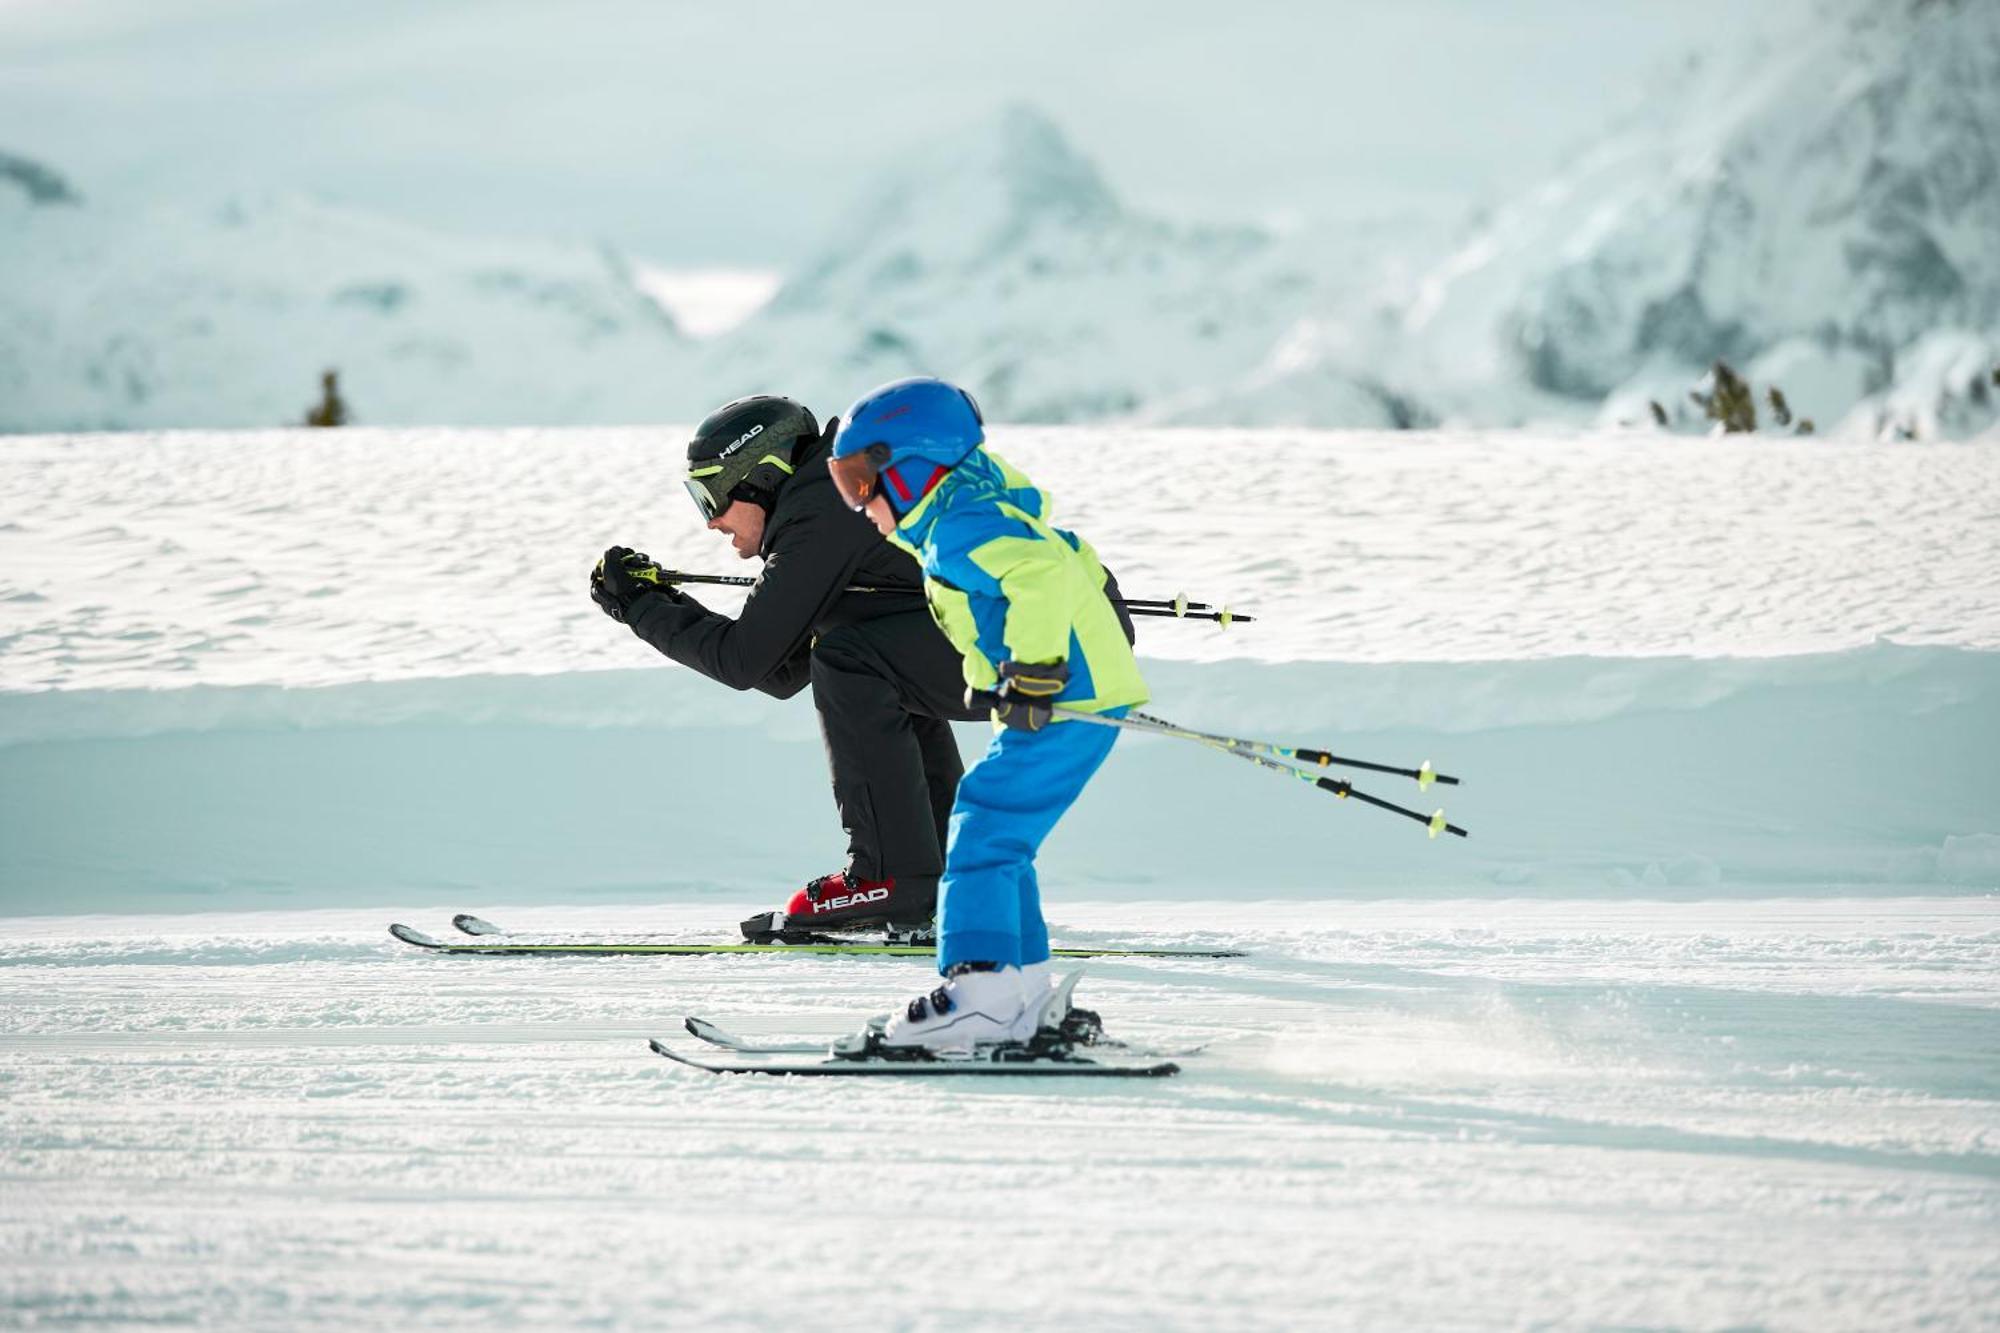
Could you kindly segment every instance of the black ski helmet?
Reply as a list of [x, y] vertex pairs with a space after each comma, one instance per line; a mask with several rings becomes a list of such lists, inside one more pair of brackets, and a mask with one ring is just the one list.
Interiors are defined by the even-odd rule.
[[781, 396], [757, 395], [737, 399], [714, 411], [698, 425], [687, 451], [686, 487], [706, 520], [712, 519], [737, 498], [746, 498], [769, 509], [780, 486], [794, 471], [797, 451], [803, 441], [817, 439], [820, 430], [812, 413], [798, 402]]

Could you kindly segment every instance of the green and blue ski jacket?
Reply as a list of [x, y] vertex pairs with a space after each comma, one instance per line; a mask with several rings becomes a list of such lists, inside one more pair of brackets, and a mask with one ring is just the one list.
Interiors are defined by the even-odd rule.
[[999, 683], [998, 664], [1009, 660], [1025, 664], [1067, 663], [1070, 679], [1055, 701], [1081, 711], [1097, 712], [1145, 703], [1149, 695], [1119, 617], [1105, 593], [1105, 573], [1093, 549], [1074, 534], [1053, 527], [1047, 494], [982, 446], [953, 468], [901, 519], [891, 541], [915, 555], [923, 570], [927, 600], [935, 619], [962, 656], [966, 684], [987, 690]]

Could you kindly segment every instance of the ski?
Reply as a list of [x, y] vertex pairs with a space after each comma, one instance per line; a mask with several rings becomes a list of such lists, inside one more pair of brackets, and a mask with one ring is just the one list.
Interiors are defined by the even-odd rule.
[[[595, 935], [555, 931], [533, 932], [514, 932], [472, 914], [462, 913], [453, 916], [452, 925], [462, 933], [483, 939], [503, 937], [539, 944], [560, 944], [570, 942], [613, 944], [642, 944], [675, 943], [661, 932], [599, 932]], [[860, 931], [837, 934], [788, 930], [753, 938], [746, 936], [742, 943], [770, 945], [802, 945], [806, 944], [848, 946], [859, 944], [895, 944], [932, 949], [936, 940], [929, 932], [902, 937], [890, 932]]]
[[689, 1034], [706, 1043], [738, 1054], [753, 1055], [810, 1055], [827, 1053], [830, 1041], [776, 1041], [760, 1042], [739, 1036], [710, 1021], [694, 1016], [684, 1018], [684, 1025]]
[[903, 957], [935, 957], [933, 946], [834, 942], [790, 944], [771, 944], [704, 942], [676, 942], [644, 939], [533, 941], [507, 937], [494, 941], [466, 942], [444, 941], [398, 922], [388, 927], [393, 938], [431, 952], [455, 956], [550, 957], [759, 955], [786, 954], [839, 955]]
[[[479, 938], [505, 937], [522, 939], [528, 942], [558, 944], [574, 940], [586, 943], [673, 943], [658, 932], [601, 932], [594, 937], [566, 932], [514, 932], [469, 912], [453, 915], [452, 924], [461, 933]], [[870, 932], [836, 935], [806, 932], [787, 932], [785, 936], [743, 941], [747, 943], [849, 945], [858, 943], [871, 944], [915, 944], [919, 941], [878, 936]]]
[[[532, 941], [507, 937], [462, 942], [441, 940], [401, 923], [391, 923], [389, 933], [398, 940], [433, 953], [457, 956], [546, 957], [794, 955], [881, 957], [935, 957], [935, 946], [875, 943], [824, 938], [801, 943], [770, 943], [678, 942], [638, 939]], [[1179, 958], [1204, 959], [1241, 957], [1241, 950], [1089, 947], [1053, 949], [1054, 956], [1069, 958]]]
[[[830, 1040], [760, 1041], [738, 1035], [709, 1020], [689, 1015], [683, 1022], [689, 1034], [706, 1043], [738, 1054], [763, 1056], [774, 1055], [823, 1055], [829, 1052]], [[1152, 1050], [1117, 1039], [1100, 1037], [1086, 1044], [1095, 1049], [1117, 1051], [1163, 1059], [1191, 1056], [1205, 1049], [1207, 1042], [1175, 1050]]]
[[741, 1055], [732, 1060], [705, 1060], [681, 1053], [654, 1037], [648, 1045], [657, 1054], [686, 1067], [717, 1074], [752, 1074], [814, 1076], [1007, 1076], [1157, 1078], [1178, 1074], [1179, 1066], [1171, 1061], [1139, 1062], [1102, 1061], [1068, 1054], [1035, 1054], [1022, 1047], [998, 1048], [961, 1057], [933, 1055], [889, 1058], [878, 1054], [828, 1055], [820, 1060], [799, 1060], [790, 1050], [769, 1056]]
[[[649, 943], [674, 942], [663, 938], [663, 932], [600, 932], [595, 937], [567, 932], [514, 932], [473, 914], [459, 913], [452, 918], [452, 925], [462, 933], [480, 938], [513, 937], [544, 943], [561, 943], [574, 938], [586, 942]], [[837, 934], [803, 931], [787, 931], [756, 939], [745, 939], [746, 943], [850, 945], [856, 943], [921, 945], [929, 949], [935, 939], [926, 931], [921, 938], [898, 938], [895, 934], [869, 931]]]

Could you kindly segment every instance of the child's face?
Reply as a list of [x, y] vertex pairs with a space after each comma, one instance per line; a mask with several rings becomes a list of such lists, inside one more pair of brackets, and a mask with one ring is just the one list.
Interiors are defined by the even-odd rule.
[[887, 536], [895, 531], [897, 522], [885, 496], [878, 491], [865, 505], [864, 512], [882, 535]]

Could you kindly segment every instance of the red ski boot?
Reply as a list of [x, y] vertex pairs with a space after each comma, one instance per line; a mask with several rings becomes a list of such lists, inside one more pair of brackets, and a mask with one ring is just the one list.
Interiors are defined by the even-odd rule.
[[872, 880], [853, 878], [845, 871], [818, 878], [793, 895], [783, 911], [760, 913], [740, 923], [745, 938], [755, 943], [810, 942], [820, 934], [869, 930], [886, 930], [894, 943], [933, 943], [932, 923], [938, 882], [933, 877]]

